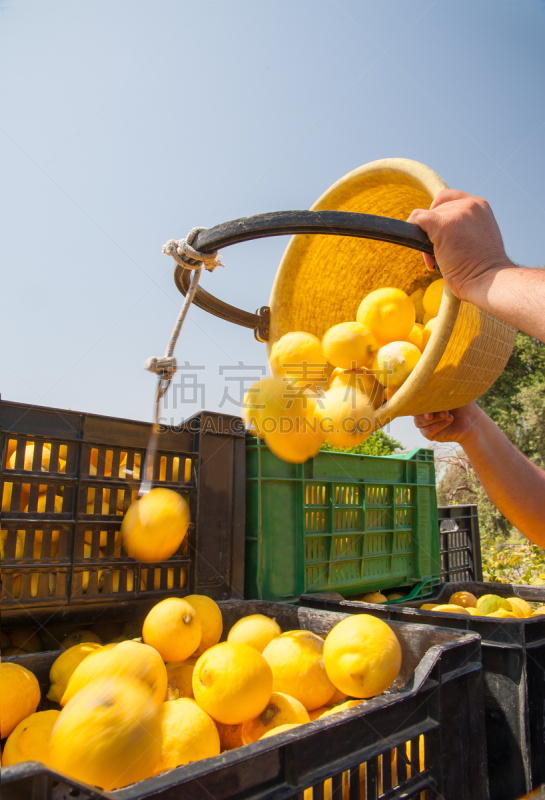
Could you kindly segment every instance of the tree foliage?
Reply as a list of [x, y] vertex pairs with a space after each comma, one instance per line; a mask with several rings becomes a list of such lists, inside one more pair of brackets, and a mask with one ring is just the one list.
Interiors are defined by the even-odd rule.
[[[523, 333], [519, 333], [511, 356], [504, 371], [495, 383], [478, 401], [483, 410], [494, 420], [512, 442], [531, 460], [545, 469], [545, 344]], [[488, 499], [462, 449], [454, 448], [440, 459], [440, 463], [445, 467], [438, 491], [439, 504], [452, 504], [477, 503], [482, 534], [486, 537], [511, 534], [515, 531], [510, 524]]]
[[332, 446], [326, 443], [321, 449], [324, 450], [378, 456], [384, 456], [393, 454], [402, 449], [402, 444], [398, 441], [381, 430], [371, 434], [365, 442], [353, 448], [341, 448]]

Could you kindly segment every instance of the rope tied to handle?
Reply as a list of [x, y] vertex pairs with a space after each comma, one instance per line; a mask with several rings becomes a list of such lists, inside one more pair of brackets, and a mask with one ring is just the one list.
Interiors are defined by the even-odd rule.
[[179, 241], [170, 240], [163, 247], [163, 253], [170, 255], [180, 264], [192, 271], [190, 285], [175, 324], [163, 357], [153, 357], [146, 360], [144, 364], [145, 369], [157, 375], [158, 379], [155, 400], [154, 421], [144, 461], [145, 466], [144, 475], [138, 494], [140, 498], [151, 490], [153, 481], [153, 466], [158, 444], [158, 437], [161, 429], [159, 422], [160, 404], [177, 370], [177, 363], [173, 353], [183, 324], [198, 287], [202, 266], [211, 271], [217, 266], [223, 266], [219, 260], [218, 253], [204, 254], [194, 249], [191, 244], [197, 234], [203, 228], [193, 228], [185, 239]]
[[207, 271], [212, 272], [217, 266], [224, 266], [221, 261], [217, 250], [211, 253], [203, 253], [192, 247], [192, 242], [200, 231], [206, 230], [206, 228], [200, 227], [194, 227], [184, 239], [177, 240], [171, 239], [163, 246], [162, 252], [173, 257], [178, 264], [187, 269], [195, 269], [203, 266]]

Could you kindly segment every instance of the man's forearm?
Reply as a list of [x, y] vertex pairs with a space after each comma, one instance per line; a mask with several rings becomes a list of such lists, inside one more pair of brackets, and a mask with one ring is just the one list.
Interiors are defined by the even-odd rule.
[[518, 451], [497, 426], [488, 416], [483, 413], [479, 417], [477, 423], [463, 441], [462, 446], [489, 498], [509, 521], [524, 534], [541, 547], [545, 547], [545, 473]]
[[464, 298], [497, 316], [533, 337], [545, 342], [545, 270], [510, 266], [506, 266], [481, 274], [478, 279], [464, 287]]

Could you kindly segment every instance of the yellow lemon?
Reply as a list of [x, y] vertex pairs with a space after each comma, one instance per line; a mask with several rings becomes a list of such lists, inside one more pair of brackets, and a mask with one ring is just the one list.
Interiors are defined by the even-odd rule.
[[253, 647], [261, 654], [270, 641], [282, 634], [281, 628], [275, 620], [261, 614], [254, 614], [239, 619], [231, 628], [227, 637], [228, 642], [243, 644]]
[[[261, 438], [265, 436], [261, 424], [262, 417], [268, 406], [269, 398], [274, 398], [279, 385], [278, 378], [266, 377], [254, 383], [247, 391], [244, 400], [242, 415], [249, 430], [255, 435]], [[282, 382], [282, 387], [287, 387], [288, 383]]]
[[425, 327], [429, 321], [430, 322], [431, 320], [435, 320], [436, 317], [431, 315], [427, 313], [425, 313], [423, 319], [423, 323]]
[[414, 345], [407, 342], [397, 341], [388, 344], [380, 349], [373, 363], [373, 370], [377, 379], [382, 385], [392, 389], [398, 389], [407, 379], [416, 366], [421, 356], [420, 350]]
[[269, 362], [273, 375], [277, 377], [287, 377], [299, 385], [311, 387], [324, 383], [326, 361], [321, 342], [315, 335], [305, 332], [297, 331], [285, 334], [272, 347], [269, 358]]
[[150, 562], [164, 561], [169, 558], [178, 550], [186, 535], [190, 520], [188, 503], [177, 492], [163, 488], [154, 488], [149, 493], [132, 503], [124, 517], [121, 528], [123, 543], [128, 555], [141, 561]]
[[445, 283], [444, 279], [438, 279], [431, 283], [426, 290], [423, 297], [423, 305], [426, 312], [434, 317], [438, 315], [442, 299]]
[[478, 598], [476, 606], [479, 611], [484, 615], [488, 615], [493, 612], [502, 608], [509, 610], [511, 609], [506, 604], [505, 599], [497, 595], [491, 594], [486, 594]]
[[422, 339], [423, 349], [425, 349], [433, 332], [436, 318], [434, 317], [427, 321], [424, 327], [422, 334]]
[[326, 706], [328, 707], [332, 707], [341, 703], [347, 700], [347, 696], [345, 693], [341, 692], [336, 688], [333, 695], [327, 703]]
[[51, 685], [46, 697], [55, 702], [59, 703], [66, 689], [69, 679], [78, 665], [89, 655], [97, 650], [101, 649], [101, 645], [94, 642], [83, 642], [69, 648], [56, 659], [51, 667], [49, 677], [50, 677]]
[[309, 631], [298, 630], [285, 633], [272, 640], [263, 651], [263, 655], [273, 671], [273, 691], [283, 693], [295, 698], [309, 711], [324, 705], [329, 701], [335, 691], [335, 687], [326, 674], [323, 657], [324, 642], [319, 636]]
[[434, 611], [438, 612], [442, 612], [462, 614], [467, 614], [469, 613], [467, 609], [461, 606], [455, 605], [449, 602], [448, 604], [436, 605]]
[[470, 607], [477, 607], [477, 597], [470, 592], [464, 591], [454, 593], [450, 598], [448, 602], [465, 608]]
[[409, 296], [415, 308], [415, 317], [417, 323], [422, 323], [425, 310], [423, 303], [423, 299], [425, 290], [422, 288], [416, 290], [412, 293]]
[[505, 609], [501, 608], [486, 615], [487, 617], [502, 618], [508, 618], [515, 619], [517, 618], [516, 614]]
[[[109, 531], [105, 530], [99, 531], [99, 546], [101, 549], [101, 553], [102, 557], [112, 557], [107, 554], [106, 549], [108, 545], [108, 535]], [[112, 555], [119, 557], [122, 555], [121, 550], [121, 531], [115, 531], [113, 537], [113, 551]], [[93, 545], [93, 533], [96, 537], [96, 531], [85, 531], [84, 538], [85, 545]], [[87, 513], [95, 513], [93, 511], [89, 512]]]
[[[25, 534], [25, 530], [18, 530], [16, 533], [15, 554], [14, 555], [15, 559], [19, 559], [23, 558], [24, 552]], [[6, 552], [8, 535], [8, 531], [5, 529], [0, 529], [0, 559], [3, 561], [6, 557]]]
[[[117, 474], [112, 474], [113, 455], [114, 455], [112, 450], [106, 450], [105, 454], [102, 454], [101, 461], [101, 475], [124, 478], [124, 471], [127, 461], [127, 454], [122, 452], [119, 462], [119, 469]], [[89, 475], [96, 476], [98, 473], [98, 465], [99, 455], [98, 448], [92, 448], [90, 455]], [[135, 476], [136, 480], [139, 476], [139, 475]]]
[[344, 619], [332, 629], [325, 640], [324, 649], [324, 662], [328, 677], [339, 690], [354, 698], [368, 698], [382, 693], [394, 682], [400, 671], [402, 654], [399, 642], [393, 630], [383, 621], [367, 614], [358, 614]]
[[[47, 499], [47, 494], [42, 492], [38, 497], [36, 508], [36, 513], [42, 513], [46, 513]], [[61, 513], [63, 510], [63, 496], [55, 495], [53, 503], [53, 507], [49, 513]], [[25, 513], [35, 513], [34, 511], [29, 511], [29, 505], [28, 502], [24, 510]]]
[[409, 296], [402, 290], [395, 288], [383, 288], [373, 291], [364, 298], [359, 307], [357, 314], [357, 321], [374, 334], [381, 344], [385, 344], [406, 339], [415, 324], [415, 308]]
[[332, 389], [341, 386], [349, 387], [360, 392], [368, 398], [372, 405], [373, 409], [377, 409], [383, 402], [383, 387], [376, 380], [372, 373], [361, 370], [344, 370], [337, 368], [332, 372], [329, 388]]
[[226, 725], [222, 723], [216, 722], [220, 740], [221, 751], [228, 751], [234, 749], [243, 745], [242, 738], [242, 724], [230, 725]]
[[17, 439], [8, 439], [6, 449], [6, 465], [10, 461], [11, 457], [17, 448]]
[[28, 653], [36, 653], [42, 651], [42, 645], [38, 634], [31, 629], [25, 628], [19, 628], [9, 632], [11, 646], [24, 649]]
[[87, 642], [98, 644], [102, 644], [100, 637], [90, 631], [84, 630], [80, 630], [72, 633], [63, 640], [60, 645], [60, 649], [67, 650], [77, 645]]
[[326, 360], [335, 367], [349, 370], [363, 367], [369, 365], [380, 346], [375, 336], [359, 322], [350, 321], [338, 324], [332, 327], [327, 331], [322, 340], [322, 347]]
[[393, 592], [387, 594], [386, 597], [387, 600], [390, 601], [403, 599], [407, 596], [401, 593]]
[[182, 697], [190, 698], [194, 697], [192, 685], [192, 677], [197, 658], [189, 658], [181, 662], [172, 662], [167, 664], [167, 677], [168, 681], [166, 699], [168, 701], [176, 700]]
[[367, 439], [373, 430], [374, 424], [374, 410], [372, 402], [367, 396], [349, 386], [335, 385], [322, 395], [316, 405], [315, 415], [328, 443], [335, 446], [350, 448], [359, 445]]
[[31, 714], [18, 724], [7, 739], [2, 756], [2, 768], [26, 761], [35, 761], [47, 763], [51, 732], [60, 712], [56, 710], [48, 710]]
[[322, 713], [321, 718], [324, 718], [341, 712], [362, 704], [362, 699], [354, 699], [352, 700], [348, 700], [343, 703], [337, 705], [333, 707], [327, 709]]
[[[31, 573], [30, 578], [30, 597], [37, 597], [40, 581], [41, 578], [41, 591], [48, 591], [50, 597], [54, 594], [56, 585], [56, 575], [53, 573]], [[19, 598], [21, 593], [21, 575], [16, 573], [13, 577], [12, 590], [12, 596], [15, 598]]]
[[245, 722], [257, 716], [264, 710], [271, 696], [273, 680], [271, 669], [261, 654], [247, 645], [225, 642], [213, 646], [198, 658], [193, 674], [193, 690], [196, 701], [213, 719], [224, 724], [233, 725]]
[[266, 408], [262, 409], [259, 424], [267, 445], [276, 456], [291, 463], [300, 463], [317, 454], [326, 439], [314, 417], [316, 398], [303, 391], [290, 387], [290, 383], [278, 378], [263, 397]]
[[292, 723], [303, 724], [310, 721], [309, 715], [302, 703], [287, 694], [273, 691], [267, 707], [255, 718], [242, 724], [242, 740], [245, 745], [256, 741], [269, 731], [279, 726]]
[[170, 597], [156, 604], [147, 615], [143, 625], [142, 636], [145, 643], [156, 649], [165, 662], [178, 662], [183, 661], [193, 655], [200, 644], [202, 627], [200, 618], [194, 607], [183, 598]]
[[421, 610], [431, 610], [436, 608], [437, 604], [431, 603], [424, 603], [426, 604], [422, 604], [420, 607]]
[[206, 649], [218, 643], [221, 637], [223, 629], [223, 620], [220, 608], [216, 602], [207, 596], [201, 595], [189, 595], [184, 598], [196, 611], [201, 623], [201, 640], [199, 645], [192, 655], [197, 656], [201, 655]]
[[384, 396], [385, 400], [389, 400], [395, 395], [398, 390], [399, 389], [388, 388], [384, 388]]
[[481, 614], [478, 610], [478, 609], [474, 607], [469, 606], [465, 608], [469, 614], [473, 616], [481, 616]]
[[310, 721], [314, 721], [320, 718], [322, 714], [326, 711], [330, 710], [331, 706], [323, 706], [317, 709], [314, 709], [308, 712], [309, 717]]
[[66, 690], [61, 700], [61, 705], [64, 706], [88, 684], [103, 684], [106, 678], [115, 678], [128, 676], [144, 683], [151, 691], [154, 702], [159, 703], [165, 701], [168, 680], [166, 667], [157, 651], [148, 645], [132, 641], [126, 641], [115, 645], [112, 649], [107, 649], [108, 646], [88, 655], [76, 668], [69, 679]]
[[[531, 606], [523, 599], [519, 597], [508, 597], [506, 601], [505, 607], [507, 611], [512, 611], [517, 618], [527, 618], [532, 616], [533, 610]], [[13, 636], [12, 638], [12, 645], [13, 643]]]
[[280, 734], [293, 729], [300, 726], [302, 723], [287, 723], [274, 728], [263, 734], [262, 739], [268, 738], [274, 735]]
[[0, 707], [0, 738], [4, 738], [10, 734], [21, 721], [36, 711], [40, 698], [40, 690], [38, 682], [34, 674], [22, 666], [11, 663], [0, 663], [0, 696], [2, 700]]
[[[51, 453], [51, 445], [48, 443], [43, 443], [41, 460], [36, 467], [37, 471], [49, 471], [49, 465]], [[25, 454], [22, 469], [26, 471], [33, 469], [34, 453], [34, 442], [28, 442], [25, 447]], [[11, 455], [7, 460], [6, 465], [6, 469], [15, 469], [16, 453], [14, 450]], [[58, 471], [65, 471], [65, 461], [60, 459], [61, 463], [59, 466], [64, 467]]]
[[545, 606], [541, 606], [536, 609], [533, 612], [532, 616], [538, 616], [545, 615]]
[[415, 323], [412, 329], [407, 338], [408, 342], [414, 345], [422, 352], [424, 349], [424, 324]]
[[371, 592], [363, 595], [359, 600], [361, 602], [376, 604], [382, 603], [388, 601], [385, 595], [378, 591], [375, 592]]
[[161, 729], [159, 707], [154, 700], [148, 686], [132, 677], [126, 675], [122, 677], [106, 677], [99, 683], [94, 683], [82, 689], [63, 710], [55, 723], [51, 736], [49, 754], [49, 764], [55, 769], [78, 780], [110, 791], [152, 776], [161, 756]]
[[220, 754], [220, 740], [217, 728], [211, 717], [197, 705], [194, 700], [187, 698], [181, 698], [173, 701], [163, 703], [160, 709], [161, 737], [161, 757], [159, 763], [155, 769], [156, 774], [160, 772]]

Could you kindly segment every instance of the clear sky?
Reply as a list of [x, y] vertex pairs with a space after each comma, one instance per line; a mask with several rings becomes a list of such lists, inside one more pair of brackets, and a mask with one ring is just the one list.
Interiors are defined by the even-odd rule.
[[[0, 390], [4, 399], [151, 421], [155, 378], [141, 368], [146, 357], [163, 354], [182, 299], [172, 280], [172, 261], [160, 252], [168, 238], [183, 238], [193, 225], [211, 226], [233, 218], [268, 211], [308, 208], [327, 187], [358, 165], [383, 157], [406, 157], [427, 163], [453, 187], [486, 197], [496, 213], [511, 258], [530, 267], [545, 262], [545, 1], [537, 0], [158, 0], [152, 3], [139, 0], [0, 0], [1, 161], [0, 214]], [[191, 366], [184, 373], [201, 386], [192, 404], [177, 375], [176, 407], [166, 412], [175, 422], [193, 413], [203, 399], [207, 409], [236, 413], [241, 377], [251, 382], [266, 363], [265, 349], [250, 333], [192, 308], [175, 355]], [[267, 303], [286, 237], [238, 245], [223, 251], [224, 268], [202, 278], [205, 289], [250, 311]], [[390, 430], [408, 447], [426, 443], [408, 419], [394, 421]]]

